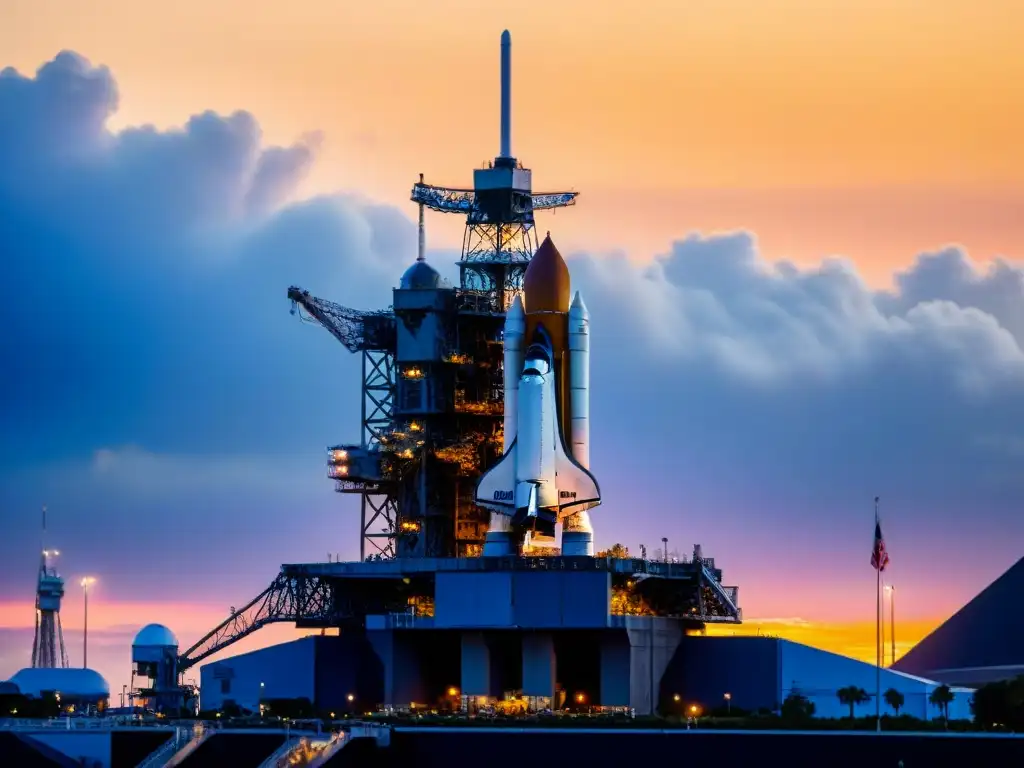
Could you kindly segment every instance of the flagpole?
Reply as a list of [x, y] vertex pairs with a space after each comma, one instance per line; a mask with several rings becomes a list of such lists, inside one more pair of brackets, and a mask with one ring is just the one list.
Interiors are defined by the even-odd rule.
[[[881, 633], [881, 561], [876, 566], [876, 731], [881, 732], [880, 708], [881, 664], [880, 656], [882, 644]], [[878, 507], [880, 498], [876, 496], [874, 500], [875, 504], [875, 522], [877, 531], [879, 523]]]

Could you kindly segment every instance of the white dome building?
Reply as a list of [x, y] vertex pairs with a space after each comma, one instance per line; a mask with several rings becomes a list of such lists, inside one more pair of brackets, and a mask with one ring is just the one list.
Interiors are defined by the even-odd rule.
[[107, 681], [96, 671], [83, 668], [27, 668], [21, 670], [12, 677], [10, 682], [16, 685], [21, 695], [31, 699], [41, 699], [50, 694], [57, 696], [62, 710], [96, 708], [101, 710], [106, 708], [110, 693]]
[[143, 627], [137, 634], [132, 644], [132, 695], [133, 705], [145, 707], [159, 712], [176, 709], [180, 702], [177, 670], [178, 640], [170, 629], [160, 624], [150, 624]]
[[171, 647], [176, 649], [178, 646], [178, 641], [176, 637], [170, 629], [163, 625], [154, 623], [145, 626], [137, 633], [132, 645], [133, 649], [147, 647], [162, 648]]

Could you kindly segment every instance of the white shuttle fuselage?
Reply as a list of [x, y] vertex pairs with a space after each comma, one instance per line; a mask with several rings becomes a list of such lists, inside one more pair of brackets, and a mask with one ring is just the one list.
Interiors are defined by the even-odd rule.
[[[513, 422], [515, 431], [502, 459], [479, 480], [476, 503], [512, 518], [513, 525], [547, 535], [553, 535], [555, 523], [599, 503], [600, 491], [596, 478], [568, 453], [560, 424], [557, 404], [555, 359], [550, 337], [541, 323], [537, 328], [525, 353], [520, 353], [514, 340], [506, 360], [523, 355], [522, 369], [517, 381], [506, 386], [506, 395], [515, 393], [512, 398], [506, 397], [506, 442]], [[522, 309], [514, 307], [509, 314], [508, 330], [518, 331]], [[510, 404], [515, 415], [508, 412]], [[506, 333], [506, 345], [511, 340]]]

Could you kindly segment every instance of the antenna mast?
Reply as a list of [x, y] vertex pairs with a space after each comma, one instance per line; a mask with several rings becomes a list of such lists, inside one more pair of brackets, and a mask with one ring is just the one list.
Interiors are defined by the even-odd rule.
[[32, 654], [32, 668], [67, 668], [69, 664], [64, 643], [60, 613], [61, 600], [64, 594], [64, 582], [50, 565], [50, 557], [57, 558], [59, 551], [45, 549], [46, 535], [46, 515], [47, 509], [45, 504], [42, 509], [41, 562], [38, 576], [35, 609], [35, 632]]

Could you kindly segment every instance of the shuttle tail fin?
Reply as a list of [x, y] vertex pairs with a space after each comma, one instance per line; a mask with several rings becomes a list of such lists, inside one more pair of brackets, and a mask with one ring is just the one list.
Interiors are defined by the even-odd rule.
[[576, 511], [593, 507], [599, 505], [601, 498], [600, 489], [596, 479], [590, 472], [575, 461], [567, 454], [560, 440], [556, 440], [555, 453], [555, 464], [556, 480], [559, 496], [559, 506], [561, 510]]

